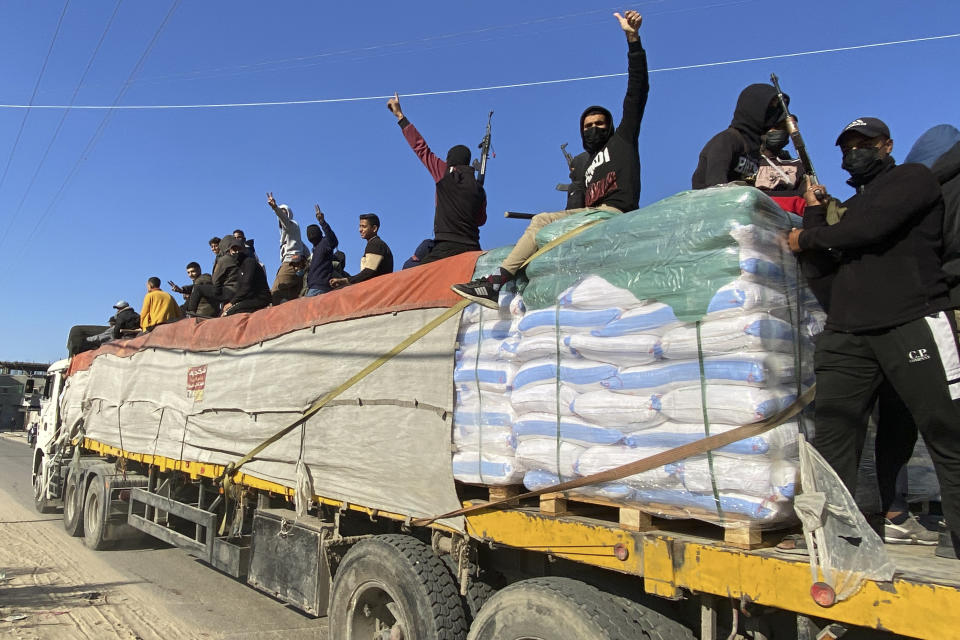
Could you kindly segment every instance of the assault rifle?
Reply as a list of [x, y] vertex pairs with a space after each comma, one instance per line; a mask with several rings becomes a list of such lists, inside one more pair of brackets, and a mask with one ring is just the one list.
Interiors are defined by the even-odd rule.
[[[805, 173], [813, 186], [820, 185], [811, 160], [807, 152], [803, 139], [796, 121], [790, 112], [783, 92], [780, 86], [778, 78], [775, 73], [771, 73], [770, 77], [772, 83], [776, 90], [778, 99], [785, 115], [786, 121], [786, 127], [799, 157]], [[818, 200], [823, 200], [826, 194], [822, 189], [816, 189], [814, 192]]]
[[[569, 143], [564, 143], [560, 145], [561, 151], [565, 158], [568, 168], [572, 168], [573, 157], [566, 149]], [[556, 190], [566, 192], [569, 190], [570, 184], [568, 183], [561, 183], [556, 185]]]
[[488, 120], [484, 137], [478, 147], [480, 151], [479, 159], [474, 161], [473, 166], [478, 172], [477, 181], [480, 186], [484, 184], [487, 162], [491, 152], [491, 122], [493, 111], [491, 110], [488, 115]]

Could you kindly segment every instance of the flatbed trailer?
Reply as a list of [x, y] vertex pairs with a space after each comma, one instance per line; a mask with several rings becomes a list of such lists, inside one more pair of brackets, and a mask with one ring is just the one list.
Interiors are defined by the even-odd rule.
[[[584, 506], [559, 515], [549, 513], [544, 500], [466, 514], [466, 537], [438, 523], [423, 527], [410, 526], [410, 518], [315, 495], [311, 528], [330, 531], [323, 541], [329, 551], [307, 562], [320, 570], [314, 593], [295, 592], [263, 579], [263, 566], [282, 561], [280, 556], [257, 560], [259, 526], [229, 542], [232, 553], [206, 546], [211, 539], [228, 541], [214, 531], [220, 520], [209, 510], [207, 531], [158, 537], [179, 545], [217, 567], [314, 614], [335, 616], [328, 603], [335, 599], [337, 564], [329, 550], [335, 547], [341, 560], [351, 546], [367, 537], [404, 535], [427, 542], [438, 556], [461, 557], [451, 575], [465, 593], [474, 594], [473, 580], [481, 581], [484, 600], [505, 584], [519, 585], [533, 577], [553, 576], [578, 579], [614, 597], [626, 595], [651, 617], [662, 638], [697, 637], [703, 639], [727, 637], [736, 622], [743, 637], [764, 638], [894, 637], [941, 638], [959, 637], [960, 579], [956, 561], [935, 558], [930, 547], [885, 545], [898, 570], [892, 583], [867, 581], [853, 597], [828, 607], [819, 606], [811, 595], [810, 566], [806, 557], [786, 555], [773, 547], [781, 534], [771, 531], [752, 549], [742, 549], [719, 539], [711, 525], [676, 521], [621, 524], [614, 508]], [[101, 469], [105, 459], [116, 469], [136, 470], [154, 482], [132, 492], [151, 493], [166, 479], [179, 478], [190, 487], [207, 487], [208, 506], [221, 495], [213, 483], [223, 473], [223, 467], [129, 452], [87, 438], [78, 447], [83, 457]], [[251, 496], [250, 522], [282, 520], [280, 527], [298, 528], [293, 489], [242, 474], [236, 480]], [[130, 482], [122, 482], [112, 509], [103, 510], [113, 529], [122, 524], [156, 535], [157, 528], [143, 527], [136, 496], [124, 495]], [[162, 527], [174, 532], [183, 525], [171, 503]], [[368, 637], [331, 628], [332, 638]], [[196, 503], [170, 499], [178, 505], [196, 509]], [[483, 500], [465, 499], [464, 506], [477, 505]], [[291, 575], [289, 570], [277, 570], [270, 575]], [[117, 501], [124, 501], [129, 508], [116, 508]]]

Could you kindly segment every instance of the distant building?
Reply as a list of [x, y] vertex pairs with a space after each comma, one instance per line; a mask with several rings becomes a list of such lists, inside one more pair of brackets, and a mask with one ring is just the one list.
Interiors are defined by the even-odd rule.
[[8, 362], [0, 361], [0, 430], [13, 430], [24, 429], [29, 423], [29, 418], [38, 414], [41, 400], [44, 396], [47, 381], [46, 376], [47, 364], [40, 363]]

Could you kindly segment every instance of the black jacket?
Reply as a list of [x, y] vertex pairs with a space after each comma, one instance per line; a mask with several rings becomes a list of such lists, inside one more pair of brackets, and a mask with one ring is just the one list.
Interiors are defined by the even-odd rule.
[[[591, 156], [589, 162], [575, 159], [571, 174], [573, 194], [568, 192], [568, 208], [579, 202], [578, 190], [583, 190], [583, 203], [578, 206], [593, 207], [607, 205], [624, 212], [638, 209], [641, 185], [638, 137], [649, 92], [649, 81], [646, 54], [641, 41], [628, 43], [628, 78], [627, 91], [624, 99], [622, 120], [603, 148]], [[612, 114], [604, 108], [590, 107], [581, 115], [580, 126], [588, 113], [601, 111], [605, 113], [609, 122], [613, 122]]]
[[[830, 227], [826, 223], [826, 206], [807, 207], [804, 214], [804, 230], [799, 240], [804, 260], [819, 259], [817, 279], [821, 294], [828, 296], [826, 328], [837, 331], [855, 333], [890, 328], [948, 308], [947, 285], [941, 266], [943, 200], [937, 180], [930, 170], [919, 164], [895, 165], [891, 158], [887, 167], [842, 205], [847, 209], [840, 221]], [[833, 250], [838, 256], [831, 261], [824, 250]], [[818, 250], [811, 257], [808, 250]], [[805, 274], [812, 275], [805, 264]]]
[[324, 234], [322, 239], [317, 243], [313, 245], [313, 250], [307, 276], [307, 288], [320, 290], [326, 292], [330, 291], [329, 281], [333, 274], [333, 262], [334, 252], [338, 245], [338, 239], [329, 224], [324, 220], [320, 225]]
[[778, 105], [771, 107], [771, 102], [776, 96], [776, 89], [770, 84], [754, 84], [745, 88], [739, 96], [733, 119], [729, 127], [712, 137], [700, 152], [698, 165], [691, 179], [693, 189], [701, 189], [730, 182], [751, 179], [757, 172], [760, 165], [760, 138], [768, 130], [783, 120], [785, 115]]
[[121, 337], [121, 330], [140, 330], [140, 315], [130, 307], [126, 307], [115, 314], [115, 323], [113, 327], [113, 338], [117, 339]]
[[951, 290], [951, 300], [954, 306], [960, 306], [960, 143], [958, 143], [937, 159], [933, 166], [932, 171], [940, 183], [945, 207], [943, 229], [943, 270], [946, 272]]
[[[388, 274], [393, 272], [393, 255], [388, 245], [378, 236], [372, 236], [367, 242], [361, 261], [361, 271], [355, 275], [347, 278], [350, 284], [362, 282], [381, 275]], [[377, 255], [382, 256], [377, 267], [373, 269], [367, 265], [368, 255], [372, 256]]]
[[439, 242], [446, 241], [475, 246], [480, 249], [478, 226], [486, 222], [486, 193], [477, 181], [473, 168], [469, 166], [457, 166], [448, 169], [445, 174], [436, 184], [436, 209], [434, 221], [434, 239]]
[[238, 280], [230, 303], [235, 304], [246, 301], [254, 301], [263, 303], [263, 307], [269, 306], [272, 298], [270, 289], [264, 269], [254, 257], [241, 252], [239, 256]]

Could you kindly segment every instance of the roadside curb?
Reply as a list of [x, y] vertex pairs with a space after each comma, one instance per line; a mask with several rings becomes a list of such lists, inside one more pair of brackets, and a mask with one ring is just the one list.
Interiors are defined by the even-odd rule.
[[26, 439], [26, 432], [15, 432], [0, 432], [0, 439], [1, 439], [25, 445], [27, 444]]

